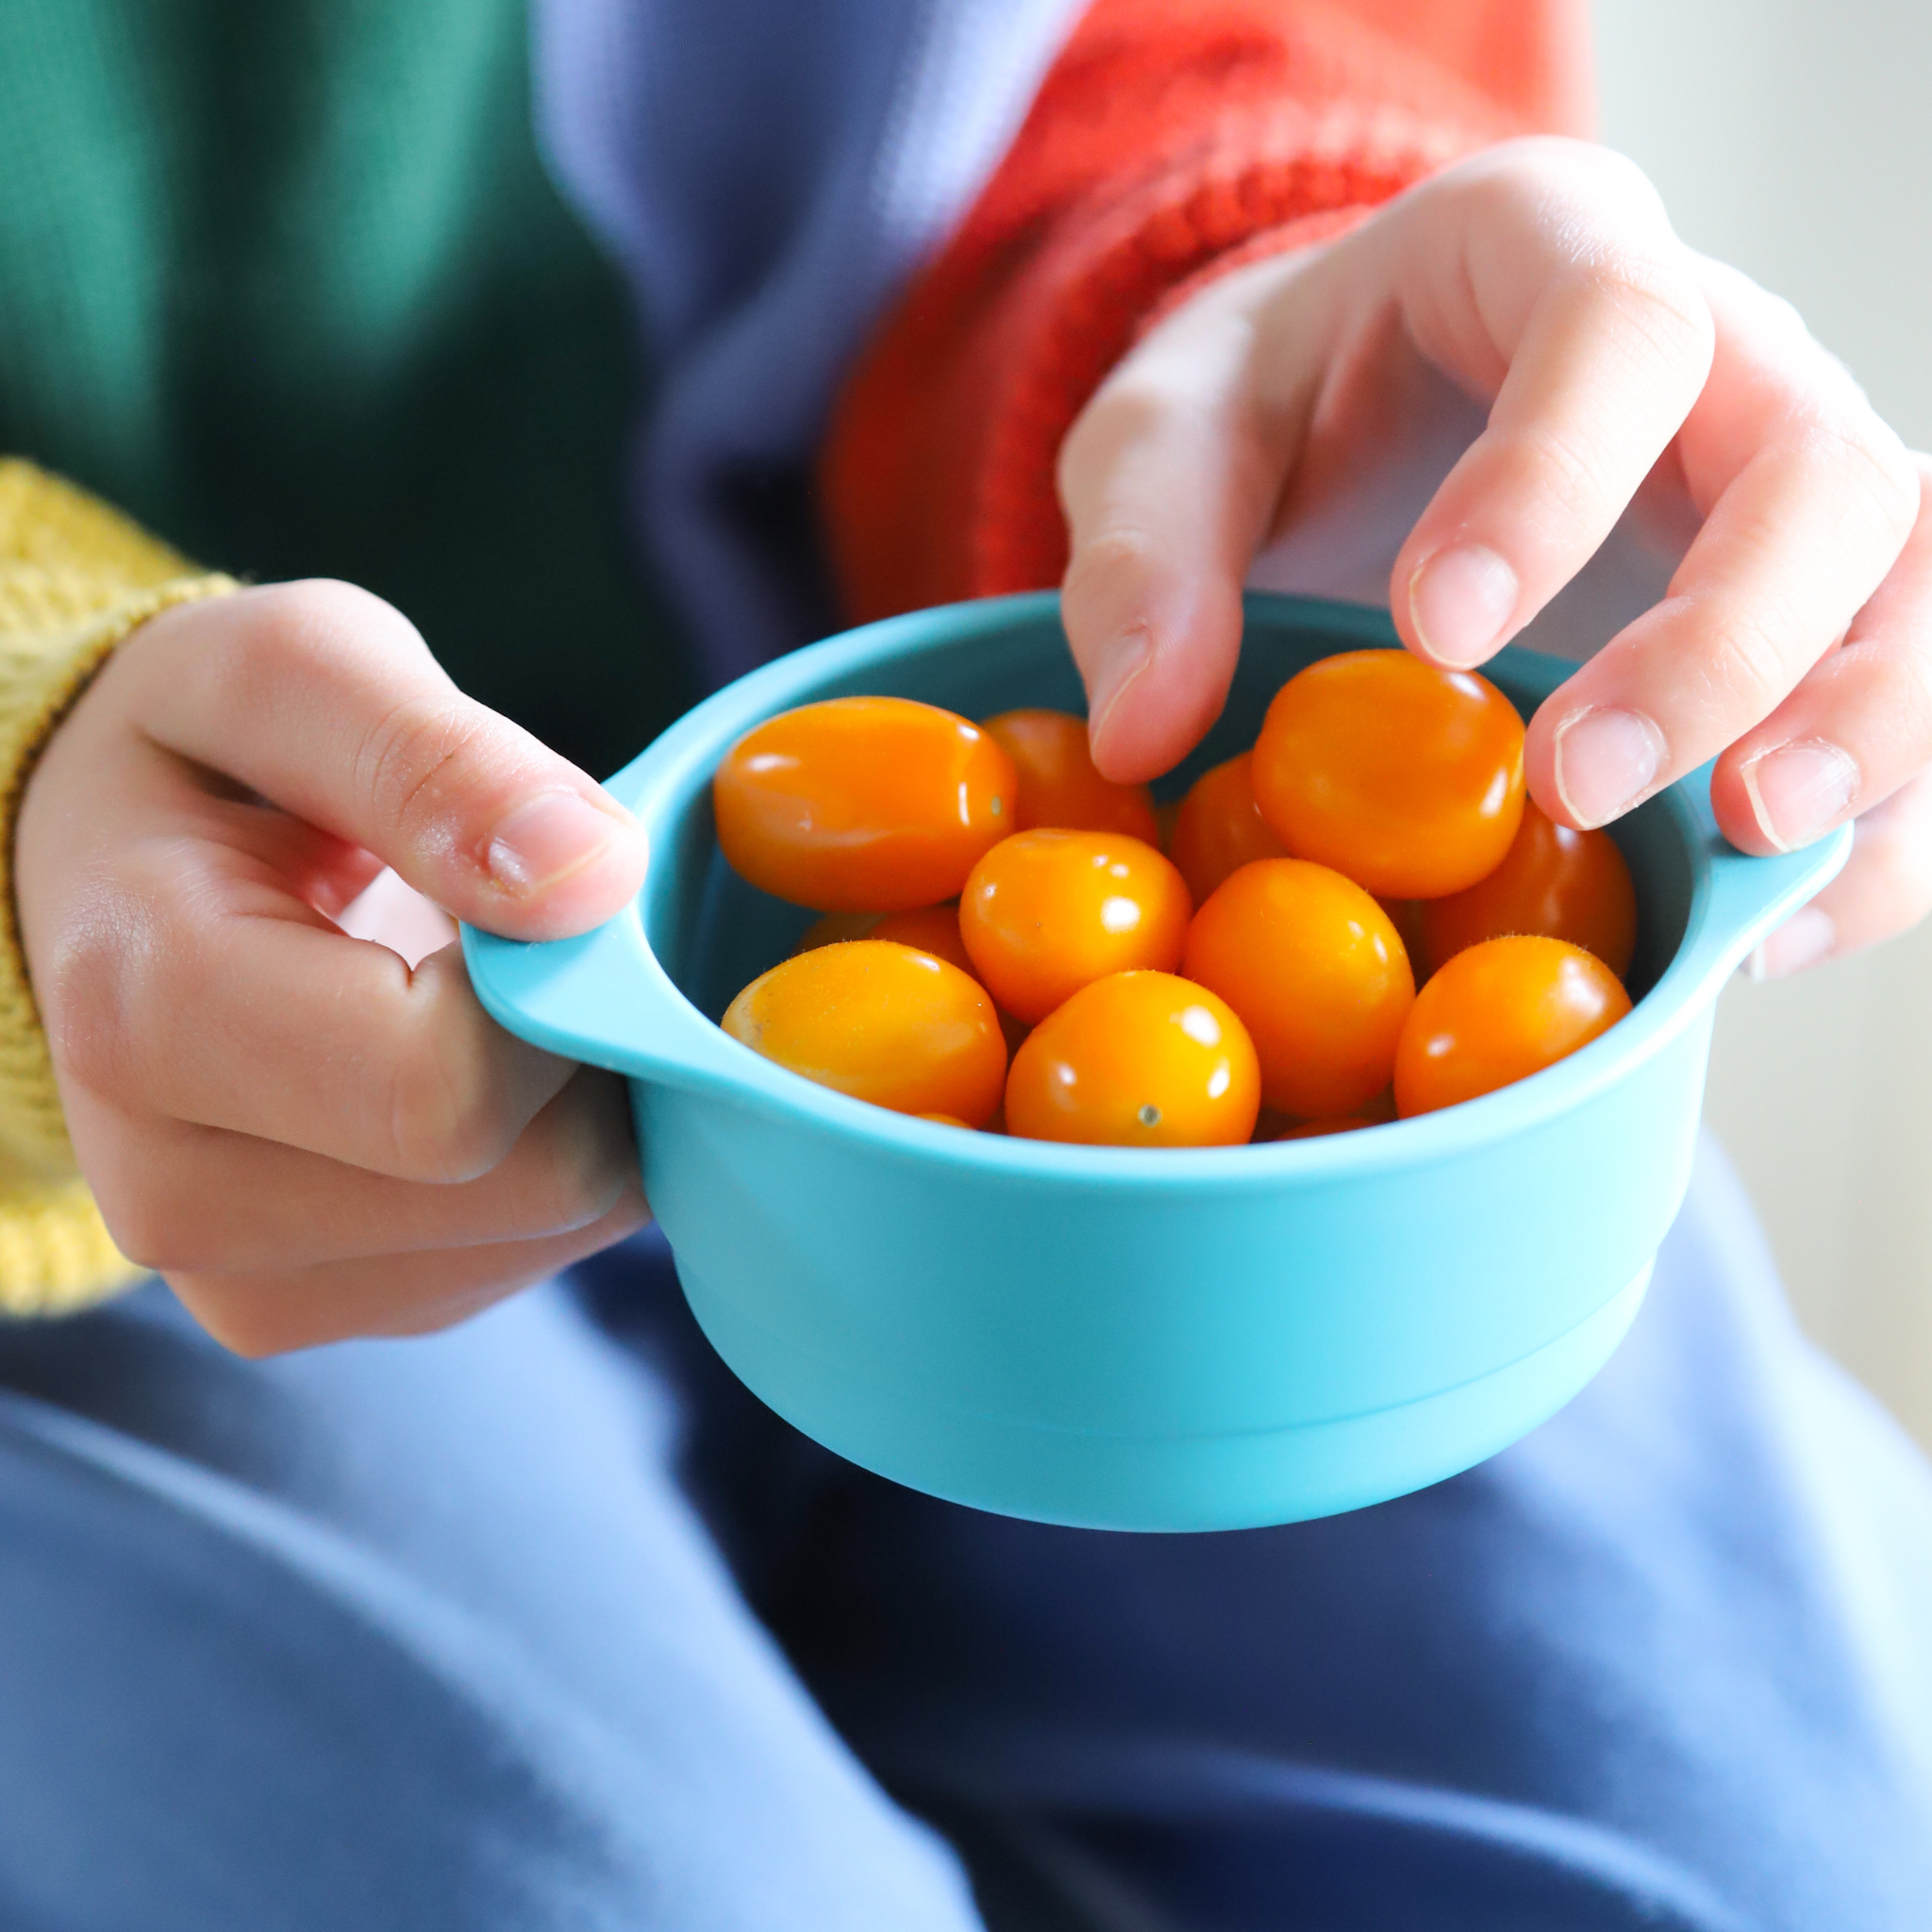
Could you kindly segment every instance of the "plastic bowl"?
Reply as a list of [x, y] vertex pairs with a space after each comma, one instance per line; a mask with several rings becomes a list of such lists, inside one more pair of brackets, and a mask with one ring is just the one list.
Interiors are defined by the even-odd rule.
[[[1091, 1150], [973, 1134], [879, 1110], [802, 1079], [731, 1041], [713, 1023], [739, 988], [783, 955], [811, 918], [738, 881], [715, 850], [708, 786], [722, 754], [750, 725], [788, 707], [844, 693], [903, 693], [978, 717], [1017, 706], [1083, 707], [1051, 593], [926, 610], [853, 631], [775, 661], [701, 704], [609, 783], [650, 829], [654, 863], [638, 901], [591, 935], [541, 945], [463, 935], [477, 993], [504, 1026], [549, 1049], [630, 1075], [644, 1181], [696, 1319], [732, 1370], [792, 1424], [860, 1465], [935, 1495], [1024, 1518], [1145, 1531], [1257, 1526], [1358, 1507], [1452, 1475], [1521, 1437], [1581, 1389], [1625, 1333], [1688, 1182], [1716, 994], [1749, 949], [1844, 862], [1849, 831], [1786, 858], [1741, 858], [1715, 831], [1704, 773], [1675, 785], [1616, 826], [1638, 886], [1641, 924], [1631, 1016], [1566, 1061], [1511, 1088], [1437, 1114], [1343, 1136], [1222, 1150]], [[1164, 791], [1252, 741], [1268, 701], [1287, 677], [1320, 656], [1397, 641], [1385, 614], [1355, 607], [1257, 594], [1225, 715]], [[1486, 669], [1526, 714], [1572, 667], [1513, 649]]]

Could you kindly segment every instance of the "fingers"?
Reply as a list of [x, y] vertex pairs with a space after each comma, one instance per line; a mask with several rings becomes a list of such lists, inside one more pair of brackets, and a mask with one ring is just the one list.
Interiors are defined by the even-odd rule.
[[571, 1075], [572, 1064], [518, 1040], [490, 1021], [470, 988], [459, 947], [451, 946], [412, 970], [388, 947], [347, 938], [226, 846], [157, 836], [129, 845], [92, 884], [92, 903], [78, 907], [58, 943], [36, 959], [36, 983], [57, 1064], [65, 1081], [104, 1098], [124, 1113], [261, 1138], [404, 1181], [454, 1182], [488, 1174]]
[[1932, 762], [1932, 459], [1921, 455], [1912, 459], [1922, 482], [1921, 509], [1911, 535], [1881, 587], [1856, 615], [1840, 647], [1825, 655], [1769, 717], [1730, 744], [1712, 772], [1711, 799], [1722, 829], [1740, 849], [1758, 855], [1797, 849], [1848, 818], [1871, 809]]
[[132, 1261], [162, 1273], [250, 1272], [558, 1236], [600, 1221], [635, 1179], [637, 1161], [623, 1083], [610, 1074], [581, 1068], [489, 1174], [464, 1184], [421, 1185], [371, 1174], [264, 1140], [126, 1115], [84, 1092], [69, 1108], [69, 1125], [98, 1205], [119, 1250]]
[[[1908, 455], [1839, 365], [1808, 338], [1790, 311], [1727, 270], [1708, 269], [1706, 287], [1720, 331], [1711, 376], [1677, 441], [1686, 481], [1706, 520], [1661, 603], [1628, 626], [1543, 706], [1530, 726], [1525, 758], [1531, 791], [1550, 815], [1578, 827], [1604, 824], [1754, 731], [1835, 643], [1893, 567], [1920, 514], [1920, 475]], [[1814, 758], [1801, 785], [1797, 762], [1784, 768], [1797, 790], [1836, 797], [1847, 779]], [[1746, 825], [1726, 789], [1726, 830]], [[1871, 666], [1846, 673], [1846, 694]]]
[[1312, 404], [1322, 358], [1311, 347], [1301, 357], [1257, 367], [1251, 314], [1261, 296], [1291, 280], [1297, 265], [1270, 262], [1236, 274], [1196, 299], [1126, 358], [1087, 408], [1061, 447], [1058, 483], [1070, 534], [1070, 561], [1062, 591], [1062, 622], [1089, 691], [1091, 751], [1102, 773], [1119, 782], [1140, 782], [1166, 771], [1200, 739], [1222, 708], [1241, 645], [1242, 576], [1265, 534]]
[[1486, 427], [1454, 465], [1396, 557], [1391, 604], [1407, 644], [1443, 666], [1465, 669], [1483, 662], [1535, 616], [1599, 548], [1690, 411], [1710, 370], [1714, 326], [1690, 257], [1672, 232], [1658, 198], [1639, 171], [1606, 149], [1548, 140], [1503, 145], [1418, 192], [1374, 238], [1416, 348], [1476, 395], [1494, 395]]
[[412, 626], [383, 602], [342, 584], [275, 585], [155, 618], [110, 674], [140, 685], [135, 708], [144, 733], [175, 754], [239, 781], [296, 817], [379, 856], [423, 894], [460, 918], [517, 939], [547, 939], [586, 929], [617, 910], [641, 884], [646, 859], [642, 831], [615, 800], [525, 732], [462, 695], [437, 665]]
[[1921, 774], [1857, 821], [1854, 850], [1843, 871], [1814, 899], [1764, 941], [1749, 962], [1752, 977], [1762, 980], [1785, 976], [1829, 958], [1841, 957], [1907, 930], [1932, 910], [1932, 774]]
[[422, 1333], [454, 1324], [516, 1291], [550, 1276], [633, 1232], [650, 1218], [641, 1191], [633, 1186], [603, 1218], [578, 1230], [543, 1239], [258, 1273], [220, 1274], [187, 1271], [170, 1274], [171, 1284], [191, 1312], [219, 1341], [241, 1354], [256, 1357], [359, 1336], [399, 1336]]

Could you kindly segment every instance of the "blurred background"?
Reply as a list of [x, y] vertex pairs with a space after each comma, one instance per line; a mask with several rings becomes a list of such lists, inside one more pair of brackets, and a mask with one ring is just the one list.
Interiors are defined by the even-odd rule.
[[[1732, 262], [1798, 307], [1815, 335], [1848, 364], [1879, 408], [1913, 447], [1932, 448], [1932, 114], [1926, 111], [1924, 76], [1932, 72], [1932, 8], [1923, 0], [1865, 0], [1833, 8], [1810, 0], [1596, 0], [1601, 137], [1646, 169], [1689, 243]], [[1932, 930], [1924, 928], [1877, 951], [1765, 986], [1738, 981], [1721, 1003], [1706, 1114], [1740, 1169], [1768, 1230], [1803, 1324], [1932, 1449]]]

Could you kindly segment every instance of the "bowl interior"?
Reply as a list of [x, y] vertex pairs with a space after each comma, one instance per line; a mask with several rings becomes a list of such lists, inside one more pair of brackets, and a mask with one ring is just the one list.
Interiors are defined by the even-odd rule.
[[[645, 895], [645, 929], [651, 947], [685, 997], [714, 1022], [746, 983], [785, 957], [816, 915], [761, 893], [732, 872], [716, 848], [706, 774], [696, 774], [660, 827], [658, 842], [675, 853], [675, 891]], [[930, 702], [976, 719], [1019, 707], [1039, 706], [1084, 713], [1084, 695], [1057, 618], [1043, 611], [994, 631], [954, 639], [838, 672], [772, 708], [843, 695], [891, 694]], [[1293, 616], [1251, 612], [1241, 657], [1224, 710], [1199, 748], [1153, 788], [1158, 798], [1178, 797], [1203, 770], [1252, 745], [1268, 705], [1284, 681], [1308, 663], [1338, 652], [1398, 642], [1386, 614], [1350, 607], [1296, 605]], [[1612, 831], [1631, 868], [1639, 904], [1639, 939], [1628, 984], [1634, 1001], [1652, 990], [1683, 941], [1692, 899], [1694, 828], [1681, 804], [1667, 791], [1618, 823]], [[1573, 666], [1512, 648], [1484, 669], [1526, 717]]]

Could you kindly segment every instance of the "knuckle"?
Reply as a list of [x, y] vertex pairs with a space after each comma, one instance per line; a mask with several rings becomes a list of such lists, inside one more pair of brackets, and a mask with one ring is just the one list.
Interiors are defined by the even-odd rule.
[[1738, 612], [1710, 633], [1705, 677], [1711, 690], [1712, 715], [1735, 716], [1744, 712], [1755, 719], [1766, 718], [1786, 694], [1793, 678], [1778, 639], [1791, 631], [1792, 624], [1780, 603], [1765, 599], [1748, 612]]
[[1139, 572], [1155, 558], [1158, 545], [1152, 534], [1138, 527], [1116, 525], [1087, 538], [1071, 558], [1064, 588], [1069, 594], [1077, 594], [1095, 580], [1110, 577], [1122, 572]]
[[108, 1177], [97, 1173], [89, 1177], [98, 1208], [118, 1251], [136, 1266], [160, 1274], [208, 1266], [214, 1257], [209, 1246], [208, 1216], [201, 1203], [191, 1204], [175, 1191], [133, 1178], [124, 1170]]
[[1596, 263], [1588, 271], [1595, 294], [1615, 312], [1631, 336], [1665, 365], [1695, 371], [1701, 376], [1715, 353], [1716, 326], [1707, 301], [1688, 263], [1661, 252], [1621, 251], [1613, 259]]
[[522, 1126], [493, 1057], [479, 1052], [468, 1034], [440, 1027], [425, 1029], [405, 1052], [391, 1072], [388, 1094], [387, 1129], [391, 1171], [401, 1178], [425, 1184], [453, 1184], [480, 1178], [499, 1166], [518, 1140]]
[[452, 689], [445, 691], [414, 691], [399, 699], [367, 727], [354, 756], [354, 769], [358, 789], [382, 821], [410, 841], [445, 824], [475, 763], [481, 727], [475, 708]]
[[317, 578], [251, 588], [224, 602], [235, 622], [225, 623], [213, 638], [194, 641], [193, 672], [198, 704], [214, 716], [261, 717], [287, 704], [291, 682], [320, 698], [348, 690], [372, 667], [433, 669], [434, 661], [419, 633], [402, 614], [375, 594], [352, 584]]
[[1895, 556], [1912, 531], [1922, 508], [1920, 470], [1903, 442], [1876, 414], [1863, 408], [1834, 413], [1815, 425], [1811, 439], [1815, 455], [1830, 472], [1839, 490], [1865, 510]]
[[[179, 972], [186, 948], [167, 941], [171, 862], [168, 854], [144, 844], [123, 856], [109, 875], [89, 883], [67, 920], [34, 962], [34, 989], [57, 1071], [110, 1101], [126, 1100], [142, 1087], [154, 1018], [182, 1011], [168, 996], [168, 984]], [[172, 1038], [172, 1028], [163, 1024], [160, 1034]]]

